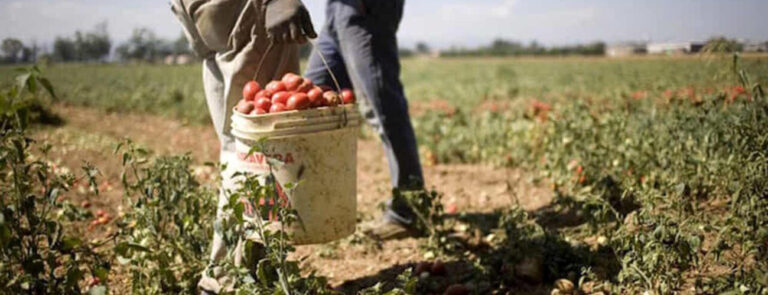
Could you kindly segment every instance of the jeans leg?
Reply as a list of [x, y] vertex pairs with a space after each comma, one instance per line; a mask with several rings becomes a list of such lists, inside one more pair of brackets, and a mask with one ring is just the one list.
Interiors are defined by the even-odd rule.
[[346, 71], [345, 64], [340, 53], [338, 44], [332, 34], [332, 29], [327, 25], [320, 34], [310, 55], [307, 67], [304, 76], [310, 79], [317, 85], [322, 85], [329, 86], [335, 89], [335, 86], [329, 73], [320, 56], [321, 53], [328, 64], [328, 66], [336, 78], [341, 88], [352, 88], [351, 83]]
[[[385, 148], [390, 170], [393, 188], [406, 189], [422, 185], [423, 179], [415, 136], [409, 116], [407, 103], [399, 77], [400, 67], [396, 37], [397, 23], [402, 7], [388, 3], [384, 5], [363, 5], [362, 1], [346, 0], [331, 1], [328, 5], [333, 5], [334, 16], [332, 25], [335, 29], [341, 54], [358, 97], [363, 101], [361, 105], [363, 114], [373, 128], [379, 135]], [[404, 218], [394, 218], [409, 223], [412, 215], [408, 207], [399, 199], [388, 201], [389, 214]]]

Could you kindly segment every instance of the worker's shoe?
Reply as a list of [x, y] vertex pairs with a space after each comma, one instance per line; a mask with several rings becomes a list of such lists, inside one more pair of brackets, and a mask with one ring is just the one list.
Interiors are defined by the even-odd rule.
[[386, 212], [381, 218], [366, 223], [362, 225], [362, 232], [373, 239], [382, 240], [386, 240], [401, 239], [411, 237], [415, 237], [420, 235], [419, 231], [414, 228], [412, 224], [404, 220], [400, 220], [390, 212]]

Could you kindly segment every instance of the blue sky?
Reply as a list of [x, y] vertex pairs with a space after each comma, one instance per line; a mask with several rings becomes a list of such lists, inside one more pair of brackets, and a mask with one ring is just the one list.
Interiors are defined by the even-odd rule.
[[[667, 41], [685, 41], [702, 40], [714, 35], [725, 35], [736, 38], [756, 40], [768, 40], [768, 0], [644, 0], [640, 1], [618, 0], [429, 0], [406, 0], [405, 12], [399, 35], [402, 46], [411, 46], [418, 41], [425, 41], [434, 47], [471, 47], [487, 43], [497, 37], [525, 41], [535, 40], [548, 45], [555, 45], [602, 40], [610, 42], [634, 40]], [[126, 39], [134, 27], [149, 27], [162, 37], [174, 38], [180, 34], [180, 28], [171, 14], [166, 0], [0, 0], [0, 38], [14, 36], [28, 42], [34, 40], [40, 43], [49, 43], [57, 35], [70, 35], [77, 29], [88, 30], [101, 21], [107, 20], [110, 34], [117, 43]], [[322, 24], [325, 0], [305, 0], [317, 28]]]

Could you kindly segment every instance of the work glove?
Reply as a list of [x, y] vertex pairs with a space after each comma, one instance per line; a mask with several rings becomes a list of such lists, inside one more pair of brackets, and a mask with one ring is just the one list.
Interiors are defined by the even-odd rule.
[[265, 21], [265, 25], [268, 37], [275, 43], [302, 43], [306, 42], [307, 38], [316, 38], [317, 35], [311, 22], [310, 16], [308, 11], [300, 0], [267, 0], [266, 4]]

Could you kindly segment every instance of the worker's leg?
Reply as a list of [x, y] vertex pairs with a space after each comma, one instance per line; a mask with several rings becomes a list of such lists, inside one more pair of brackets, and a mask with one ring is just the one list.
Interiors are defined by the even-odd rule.
[[[228, 249], [233, 248], [233, 255], [235, 266], [243, 263], [245, 244], [244, 240], [238, 241], [236, 245], [228, 245], [224, 242], [221, 224], [227, 213], [223, 208], [228, 202], [228, 191], [235, 191], [238, 185], [231, 175], [239, 169], [233, 163], [237, 160], [235, 150], [235, 139], [231, 132], [231, 117], [234, 105], [242, 98], [242, 88], [245, 83], [253, 79], [257, 71], [256, 67], [264, 53], [268, 55], [258, 74], [257, 80], [264, 86], [271, 79], [281, 77], [285, 72], [298, 72], [298, 45], [274, 45], [270, 52], [266, 52], [267, 45], [266, 40], [254, 40], [236, 51], [216, 55], [216, 59], [208, 59], [204, 60], [203, 77], [207, 102], [215, 130], [219, 138], [221, 146], [220, 155], [220, 162], [227, 165], [227, 170], [222, 171], [222, 181], [218, 204], [216, 225], [214, 227], [214, 238], [211, 251], [211, 266], [215, 265], [226, 257]], [[200, 288], [211, 293], [219, 293], [222, 288], [227, 288], [232, 282], [216, 268], [209, 267], [205, 272], [199, 284]], [[253, 269], [256, 265], [243, 265]]]
[[[330, 26], [333, 31], [348, 73], [360, 102], [363, 114], [375, 131], [379, 134], [386, 151], [393, 186], [402, 190], [422, 185], [423, 178], [415, 136], [409, 116], [407, 103], [399, 77], [400, 68], [396, 36], [397, 27], [402, 14], [403, 0], [377, 1], [347, 0], [330, 0], [328, 9], [333, 15]], [[386, 216], [403, 223], [412, 223], [412, 212], [400, 199], [394, 199], [389, 202], [389, 209]]]
[[[334, 16], [330, 13], [326, 13], [326, 23], [323, 28], [318, 37], [314, 42], [314, 47], [310, 55], [307, 67], [304, 76], [310, 79], [317, 85], [326, 85], [335, 88], [334, 84], [328, 70], [332, 71], [337, 80], [340, 88], [353, 88], [347, 73], [345, 65], [340, 53], [338, 44], [335, 38], [335, 33], [331, 25], [333, 21]], [[328, 69], [323, 61], [323, 57], [327, 63]], [[331, 6], [327, 6], [329, 11]]]

